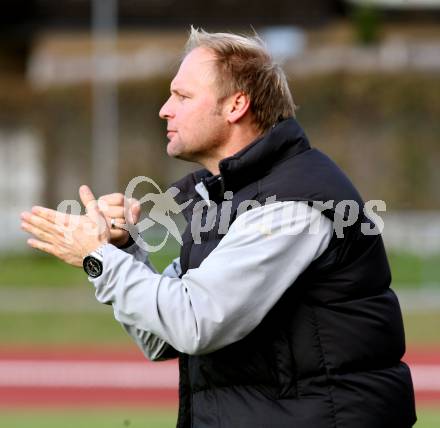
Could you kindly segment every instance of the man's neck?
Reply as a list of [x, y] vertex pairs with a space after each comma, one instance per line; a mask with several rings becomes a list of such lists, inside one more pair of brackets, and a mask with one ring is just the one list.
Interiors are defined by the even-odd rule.
[[247, 128], [246, 132], [241, 131], [239, 135], [231, 136], [229, 142], [222, 146], [216, 151], [215, 155], [200, 162], [202, 165], [214, 175], [218, 175], [220, 171], [219, 170], [219, 165], [220, 161], [224, 159], [232, 156], [237, 153], [250, 144], [257, 138], [262, 135], [261, 132], [252, 128]]

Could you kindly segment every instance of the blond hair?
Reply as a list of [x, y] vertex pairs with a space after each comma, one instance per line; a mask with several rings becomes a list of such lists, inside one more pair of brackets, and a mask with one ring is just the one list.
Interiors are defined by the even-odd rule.
[[250, 108], [256, 124], [261, 131], [266, 131], [279, 121], [295, 115], [295, 105], [284, 72], [278, 64], [274, 63], [264, 43], [258, 35], [250, 36], [244, 36], [228, 33], [210, 33], [192, 27], [185, 49], [185, 55], [194, 49], [200, 47], [208, 48], [214, 53], [217, 72], [217, 82], [221, 98], [227, 97], [239, 91], [243, 92], [249, 96], [250, 102]]

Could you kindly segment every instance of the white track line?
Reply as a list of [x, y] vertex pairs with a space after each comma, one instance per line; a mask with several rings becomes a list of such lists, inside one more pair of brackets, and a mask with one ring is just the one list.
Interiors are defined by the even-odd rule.
[[440, 392], [440, 365], [422, 364], [417, 364], [415, 365], [411, 365], [410, 367], [415, 389], [418, 391], [427, 391]]
[[[137, 388], [152, 389], [157, 388], [176, 389], [178, 384], [178, 369], [176, 364], [159, 363], [155, 364], [148, 364], [141, 362], [52, 361], [30, 360], [20, 361], [14, 360], [0, 360], [0, 387], [76, 387], [85, 388], [89, 387], [108, 388]], [[416, 391], [423, 391], [440, 392], [440, 365], [431, 364], [413, 364], [411, 370], [414, 384]]]
[[177, 365], [163, 364], [159, 363], [154, 366], [140, 362], [95, 362], [73, 361], [32, 361], [0, 360], [0, 387], [74, 387], [129, 388], [177, 388], [178, 382], [178, 370]]

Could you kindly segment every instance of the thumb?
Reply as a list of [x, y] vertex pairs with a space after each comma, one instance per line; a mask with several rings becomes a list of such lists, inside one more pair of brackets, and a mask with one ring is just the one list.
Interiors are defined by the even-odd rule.
[[97, 217], [101, 217], [101, 213], [98, 207], [98, 203], [93, 193], [90, 188], [86, 185], [82, 185], [79, 189], [79, 194], [81, 201], [86, 209], [86, 213], [93, 219], [97, 219]]

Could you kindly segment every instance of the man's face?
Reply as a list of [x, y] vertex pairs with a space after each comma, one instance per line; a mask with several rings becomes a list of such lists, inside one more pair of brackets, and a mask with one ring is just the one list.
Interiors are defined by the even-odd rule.
[[167, 136], [169, 140], [167, 147], [167, 152], [169, 156], [204, 164], [208, 161], [216, 158], [217, 149], [226, 141], [228, 133], [228, 124], [221, 106], [218, 102], [218, 92], [215, 79], [214, 56], [212, 52], [204, 48], [199, 47], [191, 51], [184, 59], [170, 86], [171, 95], [159, 112], [160, 117], [167, 120]]

